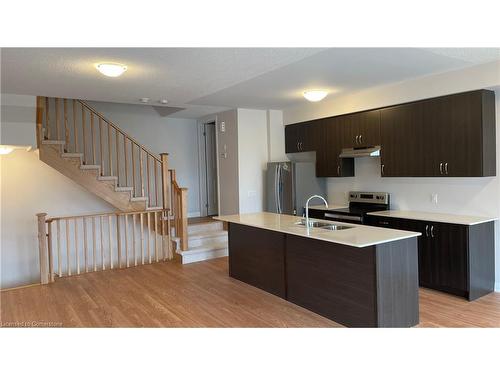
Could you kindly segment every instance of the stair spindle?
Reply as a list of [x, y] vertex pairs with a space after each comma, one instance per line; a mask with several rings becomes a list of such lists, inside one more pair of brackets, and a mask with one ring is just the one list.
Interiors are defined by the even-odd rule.
[[46, 126], [45, 130], [46, 130], [45, 134], [44, 139], [50, 139], [50, 132], [51, 134], [50, 127], [50, 112], [49, 99], [47, 96], [45, 99], [45, 108]]
[[124, 230], [125, 242], [125, 260], [127, 269], [130, 266], [129, 261], [129, 245], [128, 236], [129, 238], [128, 232], [129, 228], [128, 221], [128, 216], [129, 215], [125, 214], [124, 218], [125, 232]]
[[52, 232], [52, 221], [48, 221], [47, 225], [48, 227], [47, 236], [48, 248], [47, 246], [48, 256], [48, 274], [50, 282], [54, 282], [53, 260], [52, 239], [53, 241]]
[[154, 178], [155, 196], [155, 207], [160, 207], [159, 203], [158, 202], [158, 162], [156, 159], [153, 161], [154, 167]]
[[68, 119], [67, 100], [68, 99], [64, 99], [63, 102], [64, 119], [65, 139], [64, 138], [65, 142], [64, 151], [68, 153], [70, 140], [69, 138]]
[[55, 98], [55, 116], [56, 134], [56, 140], [60, 140], [60, 117], [59, 102], [59, 98]]
[[67, 219], [65, 220], [66, 238], [66, 249], [67, 263], [67, 270], [66, 275], [71, 276], [70, 254], [69, 239], [69, 220]]
[[95, 139], [94, 120], [94, 115], [91, 111], [90, 113], [90, 117], [91, 135], [91, 140], [92, 160], [92, 165], [95, 165], [96, 163], [95, 143]]
[[136, 194], [136, 185], [135, 170], [135, 166], [134, 147], [135, 143], [131, 141], [131, 154], [132, 172], [132, 185], [133, 189], [132, 196], [134, 197], [138, 196]]
[[132, 246], [133, 252], [134, 266], [137, 266], [136, 247], [136, 234], [135, 236], [136, 228], [136, 214], [132, 214]]
[[124, 152], [124, 168], [125, 178], [125, 182], [124, 186], [128, 186], [128, 164], [127, 145], [127, 138], [124, 134], [123, 138]]
[[85, 108], [82, 103], [82, 129], [83, 149], [83, 163], [85, 166], [86, 162], [86, 155], [87, 151], [86, 142], [86, 125], [85, 127], [86, 121], [85, 112]]
[[143, 152], [142, 147], [139, 146], [139, 152], [140, 170], [140, 174], [141, 192], [141, 197], [145, 197], [144, 182], [143, 161]]
[[89, 272], [88, 267], [88, 251], [87, 232], [87, 217], [83, 218], [83, 226], [84, 246], [84, 256], [85, 272], [87, 273]]
[[108, 131], [108, 161], [109, 175], [112, 176], [113, 176], [112, 153], [112, 147], [111, 132], [111, 128], [109, 124], [107, 123], [106, 123]]
[[99, 217], [100, 221], [100, 243], [101, 263], [101, 269], [104, 270], [106, 269], [105, 265], [104, 248], [104, 234], [103, 216], [101, 216]]
[[119, 153], [119, 149], [120, 151], [119, 144], [119, 135], [118, 130], [115, 130], [116, 151], [116, 162], [117, 180], [117, 186], [120, 186], [120, 172]]
[[76, 265], [77, 273], [79, 276], [80, 272], [80, 261], [78, 245], [78, 229], [77, 220], [75, 217], [74, 222], [74, 238], [75, 244], [74, 242], [75, 247], [76, 261]]
[[104, 167], [103, 148], [103, 144], [102, 140], [103, 136], [102, 131], [102, 120], [103, 119], [99, 118], [99, 133], [100, 151], [100, 158], [101, 170], [100, 172], [101, 176], [104, 176], [105, 172]]
[[92, 236], [93, 246], [92, 250], [93, 256], [92, 254], [93, 262], [93, 269], [95, 273], [97, 271], [96, 254], [96, 228], [95, 217], [92, 217]]
[[152, 261], [150, 245], [151, 233], [151, 229], [150, 212], [146, 213], [147, 219], [147, 254], [149, 262], [150, 265]]
[[148, 199], [148, 203], [150, 207], [152, 203], [152, 197], [151, 192], [150, 181], [151, 177], [150, 172], [150, 158], [149, 153], [146, 153], [146, 165], [147, 181]]
[[77, 153], [78, 153], [79, 148], [78, 141], [78, 133], [76, 115], [76, 100], [73, 99], [73, 104], [72, 108], [73, 116], [73, 127], [74, 147], [74, 152]]
[[157, 263], [159, 259], [158, 248], [158, 213], [156, 212], [153, 213], [154, 223], [154, 246], [155, 260]]
[[140, 213], [140, 240], [141, 258], [141, 262], [143, 266], [144, 264], [144, 226], [143, 213]]
[[56, 223], [57, 229], [57, 244], [58, 264], [58, 276], [61, 277], [62, 277], [62, 266], [61, 247], [61, 231], [60, 220], [57, 220], [57, 225]]
[[111, 230], [112, 226], [112, 219], [111, 215], [108, 215], [108, 235], [109, 253], [109, 265], [110, 269], [113, 269], [114, 268], [113, 264], [112, 247], [113, 246]]

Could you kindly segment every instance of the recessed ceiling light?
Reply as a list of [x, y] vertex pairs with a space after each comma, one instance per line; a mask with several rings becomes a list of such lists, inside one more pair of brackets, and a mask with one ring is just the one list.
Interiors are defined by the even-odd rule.
[[304, 92], [303, 95], [308, 101], [315, 102], [321, 101], [323, 99], [327, 96], [328, 92], [323, 90], [310, 90]]
[[113, 63], [98, 63], [96, 67], [99, 71], [101, 73], [106, 76], [111, 77], [117, 77], [121, 75], [127, 70], [127, 66], [121, 64]]
[[148, 103], [150, 99], [151, 98], [143, 97], [145, 98], [141, 98], [140, 101], [143, 103]]

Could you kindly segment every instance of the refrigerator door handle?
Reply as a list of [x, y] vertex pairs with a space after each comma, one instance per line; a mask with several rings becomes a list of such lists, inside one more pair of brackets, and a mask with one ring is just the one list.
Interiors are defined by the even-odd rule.
[[281, 214], [282, 212], [281, 199], [282, 201], [282, 167], [280, 163], [278, 166], [278, 200], [277, 198], [278, 206], [278, 213]]
[[274, 177], [274, 195], [276, 208], [276, 212], [279, 213], [278, 200], [278, 172], [279, 164], [275, 166]]

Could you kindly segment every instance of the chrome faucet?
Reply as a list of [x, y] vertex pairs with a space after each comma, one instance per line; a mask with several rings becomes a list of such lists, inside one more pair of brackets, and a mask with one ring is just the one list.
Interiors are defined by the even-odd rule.
[[315, 199], [313, 198], [317, 198], [322, 199], [325, 205], [327, 209], [328, 208], [328, 204], [326, 200], [322, 196], [318, 195], [312, 195], [306, 202], [305, 210], [306, 220], [306, 227], [308, 231], [309, 229], [309, 204], [310, 200]]

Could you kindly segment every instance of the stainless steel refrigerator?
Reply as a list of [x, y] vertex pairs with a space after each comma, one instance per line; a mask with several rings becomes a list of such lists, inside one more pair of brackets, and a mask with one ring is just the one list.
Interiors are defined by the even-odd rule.
[[315, 172], [315, 162], [274, 162], [267, 165], [266, 182], [267, 204], [266, 211], [276, 213], [288, 214], [302, 216], [304, 212], [306, 200], [312, 195], [318, 194], [326, 198], [326, 179], [322, 178], [317, 178]]

